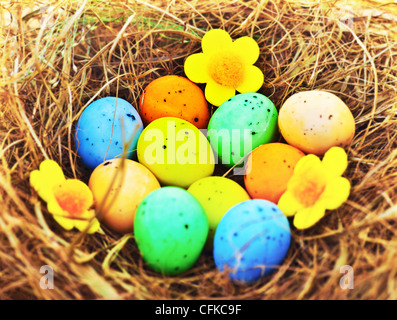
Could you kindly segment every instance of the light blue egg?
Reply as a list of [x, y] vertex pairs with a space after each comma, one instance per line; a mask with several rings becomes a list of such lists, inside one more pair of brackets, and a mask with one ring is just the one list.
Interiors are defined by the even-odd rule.
[[[124, 153], [127, 158], [133, 158], [139, 137], [143, 129], [143, 123], [137, 111], [130, 103], [123, 99], [114, 97], [106, 97], [97, 100], [90, 104], [82, 113], [77, 124], [75, 132], [75, 145], [77, 152], [85, 166], [93, 170], [100, 164], [106, 160], [121, 157]], [[131, 141], [125, 151], [124, 144]]]
[[221, 272], [227, 270], [231, 279], [243, 282], [250, 282], [258, 280], [274, 271], [276, 267], [280, 265], [286, 256], [290, 246], [291, 239], [290, 226], [286, 217], [280, 209], [273, 203], [269, 201], [260, 199], [254, 199], [242, 202], [232, 207], [223, 217], [219, 223], [215, 233], [213, 253], [216, 266]]

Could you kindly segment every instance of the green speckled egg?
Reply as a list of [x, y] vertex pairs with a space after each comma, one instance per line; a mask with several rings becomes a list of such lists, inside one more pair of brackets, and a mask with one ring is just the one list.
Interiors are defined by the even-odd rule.
[[[219, 162], [226, 166], [231, 167], [238, 163], [247, 154], [260, 145], [275, 141], [278, 133], [278, 114], [274, 104], [270, 99], [263, 95], [258, 93], [243, 93], [235, 96], [226, 101], [215, 111], [210, 120], [208, 127], [208, 139], [211, 145], [219, 157]], [[243, 165], [243, 160], [239, 165]]]
[[164, 187], [149, 194], [141, 203], [136, 212], [134, 223], [134, 235], [139, 250], [145, 262], [155, 271], [167, 275], [177, 275], [191, 268], [197, 260], [201, 253], [207, 238], [209, 228], [206, 214], [203, 208], [196, 198], [184, 189], [177, 187]]

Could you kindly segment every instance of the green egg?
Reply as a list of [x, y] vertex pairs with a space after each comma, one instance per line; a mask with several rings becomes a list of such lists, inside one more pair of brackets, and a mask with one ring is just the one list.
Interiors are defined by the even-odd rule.
[[264, 95], [257, 93], [243, 93], [235, 96], [226, 101], [215, 111], [210, 120], [208, 127], [208, 140], [219, 158], [219, 162], [228, 167], [236, 165], [240, 166], [244, 165], [243, 158], [259, 145], [276, 141], [278, 134], [278, 113], [276, 108], [272, 101]]
[[134, 234], [138, 249], [147, 265], [155, 271], [165, 275], [176, 275], [188, 270], [193, 266], [199, 257], [202, 251], [206, 241], [209, 229], [207, 216], [203, 208], [196, 198], [188, 192], [182, 188], [169, 186], [151, 192], [140, 204], [136, 212], [134, 223]]

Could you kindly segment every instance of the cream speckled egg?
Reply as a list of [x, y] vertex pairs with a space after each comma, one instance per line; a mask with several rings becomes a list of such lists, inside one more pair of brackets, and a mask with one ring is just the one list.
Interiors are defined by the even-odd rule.
[[160, 188], [160, 184], [152, 173], [145, 167], [139, 163], [132, 160], [118, 158], [106, 161], [95, 168], [90, 177], [89, 182], [89, 186], [92, 192], [101, 223], [102, 223], [112, 230], [123, 234], [133, 232], [134, 219], [136, 210], [141, 201], [150, 193], [155, 190]]
[[291, 145], [306, 153], [322, 155], [329, 149], [334, 146], [344, 147], [350, 144], [355, 134], [355, 123], [354, 118], [349, 108], [340, 98], [333, 94], [325, 91], [316, 90], [299, 92], [287, 99], [280, 109], [278, 121], [280, 131], [285, 140]]

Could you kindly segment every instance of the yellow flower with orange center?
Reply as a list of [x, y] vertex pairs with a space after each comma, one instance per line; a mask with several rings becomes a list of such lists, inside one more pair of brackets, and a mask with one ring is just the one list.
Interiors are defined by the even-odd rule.
[[76, 179], [66, 179], [60, 166], [54, 160], [44, 160], [40, 165], [39, 170], [35, 170], [30, 173], [30, 183], [40, 196], [47, 204], [48, 211], [52, 214], [54, 219], [66, 230], [70, 230], [76, 227], [79, 231], [87, 230], [88, 233], [93, 233], [99, 231], [100, 225], [95, 216], [95, 211], [91, 208], [93, 205], [93, 196], [91, 191], [87, 185], [81, 181]]
[[293, 224], [299, 229], [303, 229], [311, 227], [325, 215], [326, 210], [334, 210], [341, 206], [348, 198], [350, 191], [350, 182], [345, 178], [341, 176], [346, 169], [348, 164], [346, 151], [339, 147], [333, 147], [325, 153], [322, 161], [315, 155], [311, 154], [307, 155], [300, 159], [295, 167], [293, 175], [289, 181], [286, 192], [280, 198], [278, 204], [279, 208], [283, 211], [286, 216], [294, 216]]
[[258, 91], [264, 83], [264, 76], [261, 70], [257, 67], [253, 65], [258, 59], [260, 50], [258, 45], [255, 40], [247, 36], [242, 37], [234, 41], [226, 31], [219, 29], [214, 29], [207, 32], [202, 39], [202, 53], [197, 53], [189, 56], [185, 61], [184, 68], [186, 76], [192, 81], [198, 83], [206, 83], [205, 92], [205, 96], [208, 101], [215, 106], [219, 106], [224, 102], [235, 95], [236, 90], [241, 93]]

